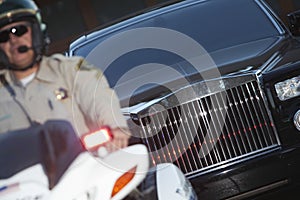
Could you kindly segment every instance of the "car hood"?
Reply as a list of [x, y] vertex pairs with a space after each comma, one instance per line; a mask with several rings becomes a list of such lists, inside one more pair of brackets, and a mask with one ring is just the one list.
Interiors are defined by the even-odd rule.
[[[243, 73], [246, 71], [258, 69], [276, 50], [282, 46], [281, 37], [272, 37], [250, 42], [236, 46], [218, 50], [210, 53], [189, 59], [189, 61], [183, 61], [175, 63], [170, 66], [158, 63], [149, 63], [141, 65], [126, 73], [118, 80], [114, 87], [115, 90], [120, 99], [121, 105], [123, 107], [127, 107], [142, 102], [151, 100], [151, 99], [160, 97], [196, 82], [220, 77], [230, 73]], [[191, 60], [195, 62], [197, 66], [191, 64]]]

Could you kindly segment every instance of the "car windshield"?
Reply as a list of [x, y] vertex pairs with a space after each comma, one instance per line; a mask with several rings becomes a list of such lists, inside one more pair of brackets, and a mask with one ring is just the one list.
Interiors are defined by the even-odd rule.
[[[180, 6], [172, 6], [163, 8], [161, 12], [155, 11], [129, 20], [104, 29], [87, 36], [88, 40], [82, 44], [71, 49], [71, 54], [87, 57], [98, 48], [101, 43], [113, 36], [124, 31], [132, 30], [143, 27], [157, 27], [175, 31], [180, 33], [190, 38], [199, 44], [209, 53], [238, 46], [241, 44], [250, 44], [257, 41], [273, 38], [281, 34], [274, 24], [256, 2], [252, 0], [242, 1], [232, 0], [228, 1], [220, 0], [212, 0], [210, 1], [190, 1], [186, 4], [183, 2], [179, 3]], [[122, 75], [137, 66], [147, 63], [158, 63], [172, 67], [179, 72], [187, 73], [186, 66], [184, 67], [177, 65], [185, 60], [174, 52], [170, 52], [163, 49], [145, 48], [135, 50], [127, 53], [114, 60], [109, 68], [105, 67], [104, 69], [100, 66], [105, 73], [112, 87], [114, 87]], [[101, 56], [100, 51], [94, 63], [99, 67], [99, 59], [106, 59]], [[114, 49], [106, 49], [106, 52], [112, 52], [117, 50], [121, 44], [117, 43]], [[249, 46], [247, 54], [254, 54]], [[270, 40], [265, 45], [270, 46]], [[138, 41], [133, 41], [133, 43], [138, 43]], [[256, 13], [255, 17], [252, 13]]]

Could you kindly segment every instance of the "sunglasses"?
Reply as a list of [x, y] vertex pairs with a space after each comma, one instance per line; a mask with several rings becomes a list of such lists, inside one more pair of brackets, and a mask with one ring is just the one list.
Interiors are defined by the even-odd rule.
[[0, 31], [0, 43], [4, 43], [8, 41], [10, 38], [10, 33], [15, 35], [16, 36], [20, 37], [26, 33], [28, 32], [28, 25], [23, 25], [24, 24], [20, 25], [17, 25], [5, 30]]

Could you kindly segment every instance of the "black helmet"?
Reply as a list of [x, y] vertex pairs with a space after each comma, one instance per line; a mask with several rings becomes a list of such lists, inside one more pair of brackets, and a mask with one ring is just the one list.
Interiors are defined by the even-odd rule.
[[[46, 48], [49, 42], [46, 32], [46, 25], [42, 21], [40, 11], [36, 4], [35, 4], [33, 0], [0, 0], [0, 27], [4, 26], [11, 23], [21, 21], [30, 21], [32, 28], [32, 43], [33, 49], [35, 53], [35, 61], [40, 59], [41, 55], [43, 55]], [[0, 66], [1, 67], [8, 67], [8, 61], [4, 62], [0, 65], [2, 65], [5, 63], [6, 66]]]

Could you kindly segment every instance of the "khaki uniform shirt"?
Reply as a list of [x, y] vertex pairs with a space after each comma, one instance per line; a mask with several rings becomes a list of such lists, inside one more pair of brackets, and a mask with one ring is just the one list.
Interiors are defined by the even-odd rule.
[[2, 73], [9, 84], [9, 88], [0, 82], [0, 133], [23, 128], [30, 127], [30, 122], [26, 115], [34, 122], [42, 123], [50, 119], [61, 119], [70, 121], [73, 125], [78, 134], [82, 134], [95, 129], [103, 125], [107, 125], [113, 128], [127, 128], [126, 122], [120, 110], [119, 101], [115, 93], [109, 86], [106, 79], [101, 71], [86, 63], [83, 58], [77, 57], [68, 58], [62, 55], [57, 54], [50, 57], [43, 57], [40, 67], [33, 80], [24, 87], [12, 77], [9, 71], [3, 69]]

